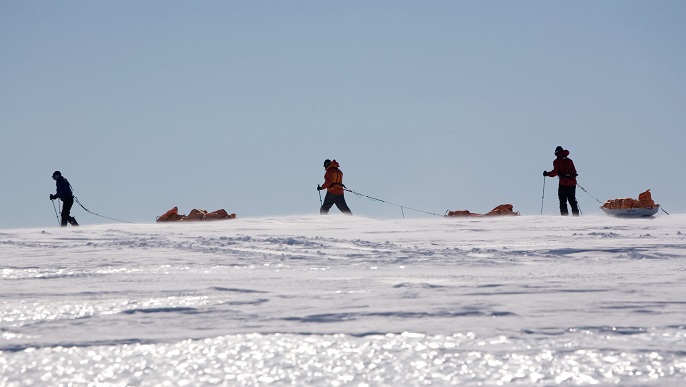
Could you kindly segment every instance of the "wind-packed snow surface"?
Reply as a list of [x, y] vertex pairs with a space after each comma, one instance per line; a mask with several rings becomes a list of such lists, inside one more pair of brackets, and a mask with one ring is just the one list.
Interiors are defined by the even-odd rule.
[[617, 219], [601, 216], [572, 217], [532, 216], [494, 218], [440, 218], [413, 220], [379, 220], [332, 215], [328, 216], [246, 219], [201, 223], [82, 226], [78, 228], [0, 230], [0, 385], [251, 385], [437, 385], [560, 384], [685, 385], [686, 376], [686, 215], [664, 215], [648, 219]]

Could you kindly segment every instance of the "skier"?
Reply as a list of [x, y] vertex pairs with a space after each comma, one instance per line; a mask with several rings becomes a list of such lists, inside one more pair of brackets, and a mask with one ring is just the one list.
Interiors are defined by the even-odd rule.
[[324, 177], [325, 181], [323, 185], [317, 185], [317, 191], [327, 189], [326, 195], [320, 210], [320, 215], [328, 214], [330, 208], [335, 204], [342, 213], [352, 215], [351, 211], [347, 205], [344, 196], [344, 190], [345, 186], [342, 182], [343, 174], [339, 168], [339, 164], [335, 159], [332, 161], [327, 158], [324, 162], [324, 167], [326, 171]]
[[560, 204], [560, 212], [562, 216], [568, 216], [567, 200], [569, 202], [574, 216], [579, 216], [579, 211], [575, 195], [577, 182], [576, 177], [578, 175], [572, 160], [568, 158], [569, 150], [564, 150], [561, 146], [557, 146], [555, 150], [556, 159], [553, 162], [553, 171], [543, 171], [543, 176], [554, 177], [559, 175], [559, 181], [558, 196]]
[[50, 200], [60, 199], [63, 203], [61, 214], [61, 226], [66, 227], [68, 223], [74, 226], [78, 226], [76, 219], [69, 214], [74, 202], [74, 196], [70, 184], [67, 179], [62, 176], [60, 171], [55, 171], [51, 177], [56, 181], [56, 194], [50, 194]]

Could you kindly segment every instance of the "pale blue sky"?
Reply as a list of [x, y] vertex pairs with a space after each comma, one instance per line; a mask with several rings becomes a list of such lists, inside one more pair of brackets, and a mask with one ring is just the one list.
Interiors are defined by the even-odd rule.
[[[557, 144], [569, 149], [580, 173], [579, 184], [600, 200], [636, 196], [647, 188], [668, 212], [685, 212], [686, 182], [682, 155], [686, 134], [686, 1], [116, 1], [0, 1], [0, 129], [2, 136], [0, 202], [3, 206], [0, 228], [55, 226], [57, 222], [48, 196], [55, 191], [51, 173], [58, 169], [71, 181], [81, 202], [93, 212], [133, 222], [150, 222], [176, 204], [183, 214], [194, 208], [225, 209], [242, 217], [316, 214], [320, 203], [316, 186], [323, 181], [323, 159], [337, 158], [345, 175], [344, 182], [354, 191], [430, 212], [463, 209], [484, 213], [499, 204], [510, 203], [525, 216], [540, 214], [544, 168], [550, 170]], [[403, 216], [398, 208], [348, 195], [347, 200], [355, 215], [379, 218]], [[556, 178], [547, 180], [544, 214], [557, 215]], [[579, 190], [577, 194], [584, 215], [598, 215], [596, 200]], [[110, 221], [88, 214], [76, 205], [72, 213], [83, 225]], [[427, 216], [406, 211], [408, 217]]]

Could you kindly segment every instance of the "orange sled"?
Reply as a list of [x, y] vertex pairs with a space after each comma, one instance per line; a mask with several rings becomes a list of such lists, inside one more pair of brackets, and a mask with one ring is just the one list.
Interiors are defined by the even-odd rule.
[[659, 209], [659, 204], [656, 204], [653, 200], [649, 189], [638, 195], [638, 200], [631, 198], [612, 199], [605, 202], [600, 208], [607, 214], [611, 216], [628, 217], [643, 217], [655, 215]]
[[227, 210], [221, 209], [211, 212], [207, 212], [206, 210], [198, 209], [192, 209], [188, 215], [184, 215], [178, 214], [178, 208], [175, 206], [156, 219], [156, 222], [165, 222], [188, 221], [208, 221], [215, 220], [236, 219], [236, 214], [234, 213], [228, 214]]
[[467, 210], [446, 211], [446, 216], [451, 217], [472, 217], [495, 216], [517, 216], [521, 213], [513, 211], [513, 204], [502, 204], [495, 207], [489, 212], [485, 214], [473, 213]]

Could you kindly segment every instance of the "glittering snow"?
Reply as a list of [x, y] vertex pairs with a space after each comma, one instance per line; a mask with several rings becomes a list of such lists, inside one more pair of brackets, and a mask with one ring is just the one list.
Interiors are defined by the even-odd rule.
[[307, 385], [544, 385], [559, 384], [684, 385], [686, 381], [686, 215], [665, 215], [647, 219], [618, 219], [601, 216], [570, 217], [532, 216], [494, 218], [442, 218], [411, 220], [379, 220], [333, 215], [329, 216], [241, 219], [208, 223], [105, 225], [70, 228], [0, 230], [0, 386], [49, 385]]

